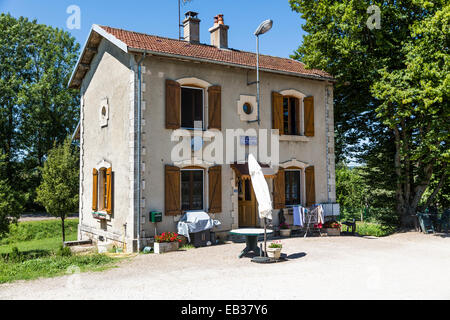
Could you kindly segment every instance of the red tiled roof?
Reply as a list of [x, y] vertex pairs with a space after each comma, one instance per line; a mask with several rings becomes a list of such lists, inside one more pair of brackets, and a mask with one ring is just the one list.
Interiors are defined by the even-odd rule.
[[[211, 45], [201, 44], [194, 44], [184, 41], [166, 38], [129, 31], [105, 26], [99, 26], [104, 30], [124, 43], [131, 49], [145, 50], [165, 54], [188, 57], [216, 62], [233, 64], [239, 66], [252, 67], [256, 67], [256, 53], [241, 51], [233, 49], [220, 49]], [[285, 72], [310, 77], [332, 79], [331, 75], [323, 71], [315, 69], [306, 69], [304, 64], [296, 60], [264, 55], [260, 55], [259, 61], [261, 69]]]

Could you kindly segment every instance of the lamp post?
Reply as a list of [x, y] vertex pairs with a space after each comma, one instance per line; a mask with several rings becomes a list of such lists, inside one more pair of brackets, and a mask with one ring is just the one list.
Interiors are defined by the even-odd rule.
[[259, 70], [259, 36], [267, 32], [272, 28], [273, 22], [273, 21], [269, 19], [264, 21], [263, 21], [258, 27], [254, 33], [256, 37], [256, 46], [257, 51], [256, 55], [257, 61], [257, 82], [256, 80], [257, 88], [257, 117], [258, 125], [260, 125], [260, 91]]

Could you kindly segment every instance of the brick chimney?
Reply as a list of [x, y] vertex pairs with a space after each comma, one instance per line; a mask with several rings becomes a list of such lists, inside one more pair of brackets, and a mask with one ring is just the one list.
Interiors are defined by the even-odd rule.
[[214, 17], [214, 25], [208, 30], [211, 34], [211, 45], [212, 45], [219, 48], [228, 48], [228, 32], [229, 26], [225, 25], [224, 23], [223, 14], [220, 14]]
[[198, 13], [191, 11], [189, 11], [185, 13], [185, 19], [183, 20], [184, 34], [184, 40], [193, 43], [199, 43], [200, 41], [200, 33], [199, 31], [200, 19], [198, 19]]

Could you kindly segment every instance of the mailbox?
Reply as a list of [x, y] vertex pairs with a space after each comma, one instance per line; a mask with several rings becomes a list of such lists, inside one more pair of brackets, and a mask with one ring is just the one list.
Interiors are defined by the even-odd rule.
[[154, 223], [161, 222], [162, 220], [162, 213], [160, 212], [155, 211], [151, 211], [150, 214], [150, 222]]

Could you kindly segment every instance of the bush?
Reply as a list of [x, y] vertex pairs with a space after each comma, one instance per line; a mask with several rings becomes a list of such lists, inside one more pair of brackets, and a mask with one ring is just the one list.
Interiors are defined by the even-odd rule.
[[70, 247], [64, 247], [62, 244], [56, 253], [57, 256], [65, 257], [72, 256], [72, 250], [71, 252]]

